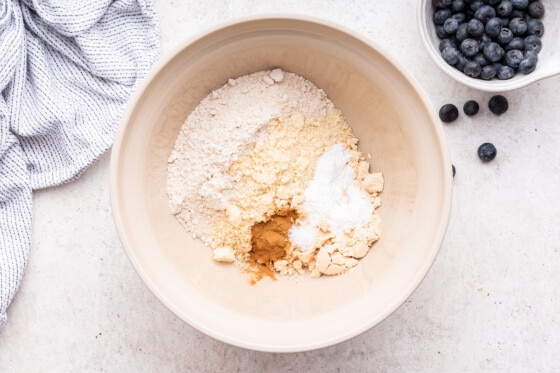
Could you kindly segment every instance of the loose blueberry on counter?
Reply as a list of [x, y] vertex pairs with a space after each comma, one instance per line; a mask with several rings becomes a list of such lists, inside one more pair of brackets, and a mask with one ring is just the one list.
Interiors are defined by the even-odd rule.
[[449, 123], [455, 121], [458, 117], [459, 113], [457, 108], [455, 105], [451, 104], [445, 104], [440, 108], [439, 112], [439, 116], [442, 122]]
[[456, 169], [454, 165], [452, 163], [452, 176], [455, 177], [456, 171]]
[[474, 100], [470, 100], [464, 103], [463, 109], [464, 113], [469, 116], [472, 116], [478, 113], [479, 109], [479, 104]]
[[509, 104], [507, 98], [506, 98], [502, 95], [496, 95], [490, 98], [488, 105], [489, 109], [493, 114], [500, 115], [504, 113], [508, 110]]
[[497, 150], [495, 146], [491, 143], [484, 143], [479, 146], [477, 153], [478, 153], [478, 157], [484, 162], [488, 162], [492, 160], [496, 157], [497, 153]]

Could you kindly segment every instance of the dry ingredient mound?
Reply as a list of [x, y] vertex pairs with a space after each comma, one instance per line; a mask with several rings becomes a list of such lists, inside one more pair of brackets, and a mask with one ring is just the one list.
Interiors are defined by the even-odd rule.
[[376, 210], [381, 203], [378, 193], [384, 188], [381, 173], [369, 173], [369, 163], [358, 149], [358, 144], [341, 113], [327, 97], [325, 92], [301, 76], [276, 69], [271, 71], [263, 71], [233, 79], [204, 98], [188, 117], [181, 128], [168, 162], [167, 190], [170, 210], [187, 231], [210, 247], [217, 261], [235, 263], [258, 280], [264, 276], [306, 274], [316, 277], [326, 274], [340, 274], [355, 266], [380, 236], [380, 220]]

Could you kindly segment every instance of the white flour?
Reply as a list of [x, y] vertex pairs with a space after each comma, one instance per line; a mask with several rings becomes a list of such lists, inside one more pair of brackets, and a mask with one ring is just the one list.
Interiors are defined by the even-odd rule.
[[236, 180], [227, 173], [229, 166], [241, 156], [250, 152], [260, 134], [278, 118], [288, 118], [293, 112], [299, 112], [308, 118], [324, 117], [335, 107], [323, 91], [301, 76], [276, 70], [264, 71], [229, 80], [227, 84], [214, 91], [200, 103], [187, 118], [179, 133], [173, 150], [169, 158], [167, 186], [171, 211], [185, 227], [194, 236], [199, 237], [208, 245], [211, 238], [213, 223], [219, 214], [224, 214], [235, 191]]

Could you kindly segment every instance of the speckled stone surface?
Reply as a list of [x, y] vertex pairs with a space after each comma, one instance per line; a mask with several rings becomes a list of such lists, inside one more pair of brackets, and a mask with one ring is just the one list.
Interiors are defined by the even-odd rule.
[[[560, 76], [506, 94], [511, 108], [500, 118], [490, 113], [486, 105], [491, 95], [457, 85], [431, 62], [416, 31], [415, 0], [371, 1], [296, 0], [284, 1], [231, 0], [188, 1], [156, 0], [163, 52], [169, 52], [177, 43], [223, 21], [250, 14], [291, 13], [310, 15], [330, 20], [351, 29], [381, 45], [418, 79], [436, 108], [449, 101], [460, 107], [470, 98], [479, 101], [482, 110], [472, 119], [464, 115], [444, 128], [456, 172], [451, 220], [440, 254], [423, 283], [405, 304], [378, 326], [349, 341], [328, 348], [303, 353], [275, 354], [243, 350], [210, 338], [177, 319], [150, 292], [135, 273], [122, 248], [112, 221], [109, 194], [109, 154], [105, 154], [79, 181], [35, 194], [33, 242], [28, 267], [20, 290], [10, 308], [8, 324], [0, 331], [0, 372], [212, 372], [319, 371], [323, 372], [500, 371], [560, 371], [560, 316], [560, 205], [557, 200], [560, 183]], [[498, 157], [485, 165], [477, 159], [476, 148], [487, 140], [497, 145]]]

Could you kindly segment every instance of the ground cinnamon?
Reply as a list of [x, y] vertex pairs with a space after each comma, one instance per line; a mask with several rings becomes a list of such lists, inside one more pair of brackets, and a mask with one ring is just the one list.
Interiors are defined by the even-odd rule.
[[252, 249], [249, 253], [251, 261], [261, 265], [265, 266], [269, 269], [273, 269], [273, 263], [286, 257], [287, 252], [291, 246], [288, 236], [290, 228], [298, 216], [296, 211], [287, 209], [278, 212], [271, 216], [269, 220], [254, 224], [251, 229], [251, 245]]

